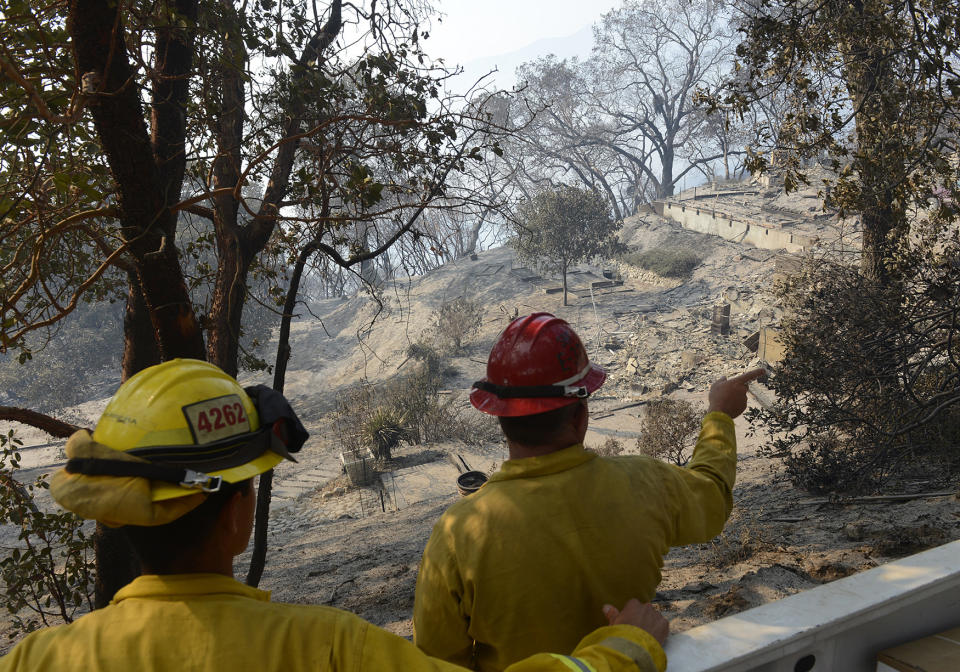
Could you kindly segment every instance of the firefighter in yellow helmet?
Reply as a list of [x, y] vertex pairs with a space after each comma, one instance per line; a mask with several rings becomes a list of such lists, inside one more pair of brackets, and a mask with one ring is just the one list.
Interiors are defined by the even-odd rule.
[[[255, 670], [292, 672], [324, 670], [377, 671], [460, 670], [454, 665], [429, 657], [406, 640], [380, 629], [347, 612], [328, 607], [271, 603], [267, 592], [249, 587], [233, 579], [233, 559], [246, 548], [252, 530], [255, 504], [252, 479], [297, 452], [309, 436], [283, 396], [263, 386], [245, 389], [215, 366], [201, 361], [178, 359], [146, 369], [125, 382], [107, 406], [92, 435], [82, 429], [66, 443], [67, 463], [52, 479], [51, 492], [58, 503], [84, 517], [122, 528], [140, 560], [144, 574], [117, 592], [110, 604], [71, 623], [30, 634], [0, 661], [0, 671], [82, 670], [86, 672]], [[570, 656], [539, 654], [510, 667], [511, 672], [535, 670], [650, 671], [663, 666], [663, 654], [655, 638], [636, 625], [657, 633], [664, 626], [633, 600], [618, 616], [611, 612], [612, 625], [598, 630], [582, 640]]]

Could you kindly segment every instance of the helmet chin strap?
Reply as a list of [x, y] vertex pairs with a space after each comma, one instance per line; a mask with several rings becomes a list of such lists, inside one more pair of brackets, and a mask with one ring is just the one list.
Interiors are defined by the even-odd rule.
[[209, 493], [219, 491], [222, 483], [221, 476], [213, 476], [187, 468], [152, 463], [86, 458], [71, 458], [66, 462], [65, 469], [67, 473], [91, 476], [105, 476], [136, 477], [176, 484], [183, 487]]
[[502, 399], [529, 399], [537, 397], [573, 397], [579, 399], [585, 399], [590, 396], [590, 391], [582, 385], [573, 385], [571, 383], [582, 381], [590, 371], [590, 366], [589, 362], [585, 368], [576, 375], [551, 385], [498, 385], [487, 380], [479, 380], [471, 386], [477, 389], [493, 394]]
[[511, 398], [537, 398], [560, 397], [587, 398], [590, 394], [586, 387], [582, 386], [559, 385], [541, 386], [504, 386], [484, 381], [475, 381], [471, 387], [491, 393], [502, 399]]
[[551, 385], [531, 386], [520, 386], [500, 385], [486, 381], [475, 381], [471, 387], [491, 393], [502, 399], [507, 398], [535, 398], [558, 397], [588, 398], [590, 394], [586, 387], [572, 384], [584, 379], [591, 370], [592, 364], [588, 362], [586, 366], [575, 375]]

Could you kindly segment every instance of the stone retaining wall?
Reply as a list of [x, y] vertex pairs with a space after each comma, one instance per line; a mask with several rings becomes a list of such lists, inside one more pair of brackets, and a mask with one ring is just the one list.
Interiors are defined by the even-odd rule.
[[672, 201], [657, 202], [658, 213], [662, 209], [662, 215], [677, 222], [684, 228], [707, 234], [716, 235], [731, 241], [746, 243], [763, 249], [783, 249], [794, 253], [808, 251], [816, 242], [816, 237], [792, 232], [782, 228], [777, 228], [746, 220], [705, 206]]

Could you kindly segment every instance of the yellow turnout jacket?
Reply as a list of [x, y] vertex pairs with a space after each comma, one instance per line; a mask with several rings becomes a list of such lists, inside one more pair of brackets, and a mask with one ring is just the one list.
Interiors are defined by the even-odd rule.
[[620, 608], [631, 597], [650, 602], [660, 580], [663, 557], [671, 546], [707, 541], [721, 532], [731, 510], [736, 461], [736, 439], [733, 421], [725, 413], [713, 412], [705, 416], [694, 454], [685, 469], [642, 456], [599, 458], [578, 444], [548, 455], [506, 461], [480, 490], [450, 506], [435, 525], [420, 564], [414, 610], [415, 643], [428, 654], [483, 671], [498, 671], [536, 651], [567, 652], [586, 634], [606, 623], [601, 608], [606, 602]]
[[[226, 576], [211, 574], [187, 574], [166, 576], [140, 576], [117, 593], [111, 605], [82, 617], [72, 624], [47, 629], [29, 635], [0, 661], [0, 671], [165, 672], [269, 672], [454, 671], [462, 668], [427, 656], [410, 642], [370, 624], [352, 614], [330, 607], [270, 603], [269, 593], [246, 586]], [[599, 630], [583, 640], [572, 656], [537, 655], [509, 668], [512, 672], [631, 671], [653, 672], [656, 659], [663, 661], [663, 652], [650, 635], [629, 625]]]

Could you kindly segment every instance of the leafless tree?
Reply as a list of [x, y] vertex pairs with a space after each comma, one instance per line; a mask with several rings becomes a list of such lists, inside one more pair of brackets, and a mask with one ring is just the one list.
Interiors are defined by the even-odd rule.
[[[648, 190], [649, 178], [641, 167], [652, 155], [643, 145], [627, 151], [610, 143], [610, 121], [600, 114], [589, 85], [586, 65], [574, 59], [559, 61], [551, 56], [523, 65], [518, 73], [524, 84], [522, 96], [511, 110], [513, 123], [520, 128], [514, 151], [507, 153], [513, 159], [515, 175], [522, 181], [539, 189], [557, 187], [573, 178], [601, 194], [611, 203], [616, 218], [621, 219], [633, 213], [637, 206], [654, 194]], [[528, 190], [526, 197], [531, 198], [534, 193]]]
[[[722, 148], [712, 155], [703, 151], [704, 126], [708, 120], [695, 103], [695, 96], [712, 87], [717, 73], [728, 67], [732, 56], [732, 32], [723, 4], [717, 0], [695, 0], [679, 3], [659, 3], [646, 0], [626, 2], [623, 6], [608, 13], [595, 28], [595, 47], [587, 65], [591, 80], [591, 101], [610, 128], [601, 141], [636, 165], [650, 180], [658, 197], [671, 195], [677, 182], [687, 173], [724, 156]], [[677, 159], [682, 159], [686, 166], [677, 171]]]
[[605, 15], [596, 27], [594, 51], [586, 61], [545, 58], [523, 65], [518, 73], [524, 87], [511, 112], [514, 123], [522, 124], [517, 152], [507, 153], [514, 158], [517, 178], [542, 189], [575, 179], [603, 196], [611, 203], [616, 217], [622, 219], [651, 199], [672, 194], [676, 183], [692, 170], [712, 175], [715, 162], [722, 160], [729, 175], [729, 158], [742, 150], [736, 124], [718, 114], [710, 115], [695, 102], [698, 96], [716, 89], [731, 58], [731, 29], [723, 5], [715, 0], [697, 0], [676, 5], [658, 5], [651, 2], [629, 2]]

